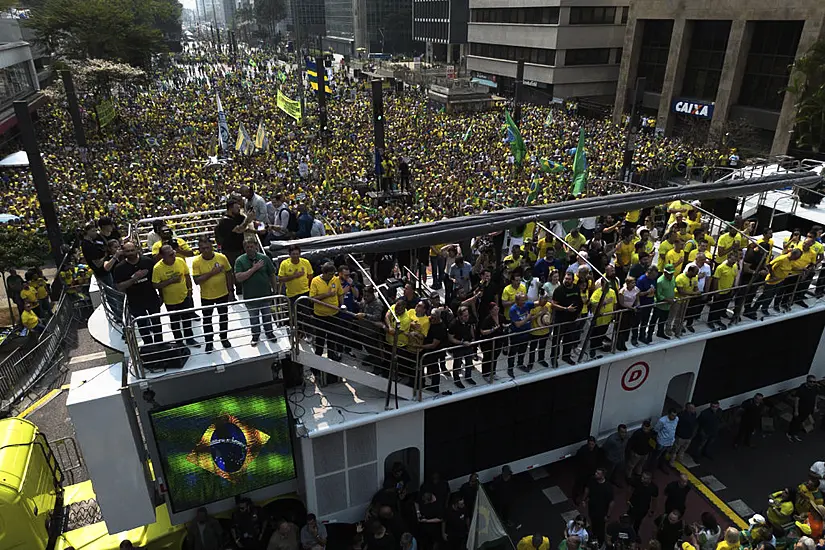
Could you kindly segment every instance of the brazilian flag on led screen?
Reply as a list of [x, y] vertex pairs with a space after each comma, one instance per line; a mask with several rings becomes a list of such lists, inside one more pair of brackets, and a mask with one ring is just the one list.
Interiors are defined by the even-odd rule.
[[150, 413], [161, 464], [173, 511], [180, 512], [294, 478], [296, 473], [291, 444], [287, 406], [282, 387], [269, 385], [233, 394], [219, 396]]

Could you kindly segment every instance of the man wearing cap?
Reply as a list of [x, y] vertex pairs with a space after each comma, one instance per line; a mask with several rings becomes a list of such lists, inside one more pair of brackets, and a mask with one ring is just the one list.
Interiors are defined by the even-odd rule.
[[670, 339], [665, 332], [665, 328], [670, 314], [671, 306], [675, 301], [675, 292], [676, 284], [673, 276], [675, 267], [671, 264], [666, 264], [663, 269], [663, 274], [657, 279], [655, 287], [655, 294], [656, 304], [653, 310], [651, 325], [657, 327], [656, 336], [666, 340]]

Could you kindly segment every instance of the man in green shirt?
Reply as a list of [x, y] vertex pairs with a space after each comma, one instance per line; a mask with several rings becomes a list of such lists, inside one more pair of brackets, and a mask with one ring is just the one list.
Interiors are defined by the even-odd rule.
[[670, 312], [671, 305], [675, 300], [675, 291], [676, 285], [674, 275], [674, 268], [673, 264], [665, 264], [663, 273], [657, 280], [655, 294], [656, 304], [652, 313], [652, 322], [657, 328], [656, 336], [666, 340], [671, 339], [665, 333], [664, 328]]
[[272, 322], [271, 307], [271, 301], [267, 298], [272, 296], [277, 286], [275, 267], [269, 257], [257, 251], [257, 243], [253, 241], [245, 241], [244, 246], [245, 253], [237, 258], [234, 268], [236, 282], [242, 285], [244, 301], [249, 314], [249, 321], [252, 333], [252, 346], [257, 345], [260, 337], [261, 325], [263, 325], [266, 337], [271, 340], [275, 339]]

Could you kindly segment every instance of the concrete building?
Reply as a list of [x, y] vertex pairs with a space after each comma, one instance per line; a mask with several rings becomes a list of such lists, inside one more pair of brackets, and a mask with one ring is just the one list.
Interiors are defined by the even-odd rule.
[[525, 60], [524, 89], [526, 101], [546, 103], [554, 98], [587, 98], [612, 106], [619, 74], [625, 25], [628, 18], [628, 0], [491, 0], [470, 0], [470, 20], [468, 24], [469, 54], [466, 67], [478, 82], [491, 86], [500, 94], [512, 94], [517, 62], [521, 59]]
[[465, 46], [467, 42], [467, 28], [469, 17], [469, 0], [413, 0], [413, 39], [417, 42], [423, 42], [425, 46], [425, 61], [430, 62], [437, 60], [451, 64], [460, 62], [465, 57]]
[[775, 155], [787, 152], [794, 123], [793, 97], [783, 91], [789, 82], [789, 66], [825, 34], [825, 11], [821, 0], [789, 0], [780, 4], [775, 2], [738, 0], [724, 3], [710, 0], [693, 0], [686, 2], [651, 0], [633, 0], [628, 20], [613, 119], [618, 121], [630, 107], [637, 77], [646, 77], [646, 89], [641, 100], [641, 111], [657, 117], [656, 127], [667, 134], [678, 133], [689, 125], [704, 124], [713, 140], [725, 133], [728, 121], [743, 119], [759, 131], [759, 138]]
[[17, 120], [13, 108], [13, 101], [24, 100], [28, 103], [29, 111], [33, 112], [45, 103], [45, 96], [40, 93], [41, 83], [47, 85], [51, 72], [45, 63], [49, 59], [37, 48], [33, 49], [23, 37], [29, 30], [20, 26], [18, 18], [0, 18], [0, 136], [16, 126]]
[[284, 3], [287, 9], [287, 18], [290, 23], [288, 29], [294, 33], [296, 21], [299, 24], [301, 40], [304, 48], [308, 47], [314, 49], [320, 47], [322, 38], [325, 34], [326, 30], [325, 19], [325, 6], [324, 0], [288, 0]]
[[323, 48], [332, 50], [339, 54], [354, 56], [380, 52], [397, 54], [402, 53], [411, 53], [413, 48], [412, 33], [412, 0], [324, 0], [326, 24], [326, 32], [323, 39]]

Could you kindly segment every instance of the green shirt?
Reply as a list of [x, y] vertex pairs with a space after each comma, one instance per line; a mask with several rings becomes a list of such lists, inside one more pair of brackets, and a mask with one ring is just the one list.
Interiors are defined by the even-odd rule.
[[671, 277], [669, 281], [664, 274], [657, 278], [655, 295], [656, 301], [656, 307], [663, 310], [669, 310], [671, 303], [663, 300], [675, 298], [675, 290], [676, 284], [675, 277]]
[[264, 266], [253, 274], [252, 276], [242, 283], [243, 297], [245, 299], [265, 297], [272, 295], [271, 279], [275, 271], [274, 265], [268, 256], [258, 252], [255, 259], [251, 260], [246, 253], [237, 258], [234, 268], [235, 273], [240, 273], [250, 270], [255, 261], [264, 260]]

